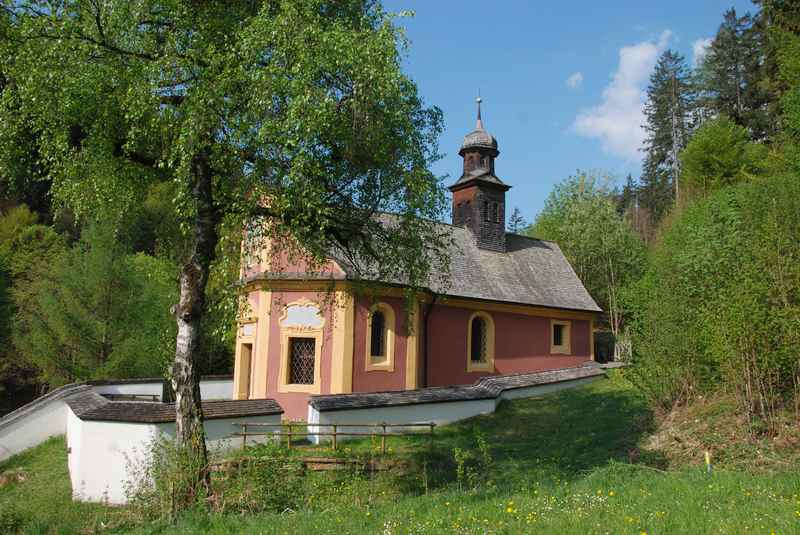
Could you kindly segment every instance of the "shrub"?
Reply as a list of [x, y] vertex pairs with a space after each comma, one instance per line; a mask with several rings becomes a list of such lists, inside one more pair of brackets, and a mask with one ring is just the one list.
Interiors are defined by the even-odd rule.
[[746, 128], [738, 125], [724, 115], [716, 119], [705, 122], [693, 135], [681, 156], [683, 166], [681, 176], [682, 190], [690, 196], [704, 196], [717, 189], [753, 178], [761, 173], [765, 164], [768, 149], [762, 144], [750, 142], [750, 135]]
[[709, 197], [687, 208], [666, 230], [651, 257], [644, 278], [626, 292], [626, 302], [632, 318], [635, 366], [628, 375], [653, 401], [666, 406], [686, 398], [690, 392], [729, 389], [737, 394], [743, 410], [751, 417], [771, 421], [777, 407], [794, 397], [800, 376], [796, 348], [800, 339], [800, 236], [800, 190], [794, 177], [788, 176], [722, 188]]

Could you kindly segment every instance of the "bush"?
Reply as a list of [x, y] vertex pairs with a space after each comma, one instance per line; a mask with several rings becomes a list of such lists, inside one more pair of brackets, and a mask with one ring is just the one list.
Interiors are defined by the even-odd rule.
[[789, 176], [723, 188], [686, 209], [666, 230], [651, 256], [645, 277], [626, 292], [626, 302], [632, 318], [635, 366], [628, 375], [656, 403], [666, 406], [685, 399], [691, 391], [710, 391], [729, 388], [737, 394], [743, 408], [750, 417], [771, 421], [776, 409], [794, 396], [800, 379], [796, 349], [800, 340], [800, 209], [800, 190], [794, 177]]
[[704, 196], [715, 190], [753, 178], [763, 172], [768, 149], [762, 144], [751, 142], [749, 131], [723, 115], [716, 119], [705, 122], [693, 135], [681, 156], [682, 165], [681, 182], [682, 190], [691, 197]]

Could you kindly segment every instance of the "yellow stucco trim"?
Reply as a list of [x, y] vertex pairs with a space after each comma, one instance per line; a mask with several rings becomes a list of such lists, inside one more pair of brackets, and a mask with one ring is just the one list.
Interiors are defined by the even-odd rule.
[[[571, 321], [551, 320], [550, 333], [550, 354], [562, 354], [571, 355]], [[560, 325], [564, 327], [562, 335], [562, 344], [557, 346], [554, 339], [554, 325]]]
[[[285, 305], [279, 321], [280, 329], [280, 365], [278, 381], [278, 391], [283, 393], [296, 392], [315, 394], [321, 393], [321, 355], [324, 339], [323, 335], [325, 322], [318, 303], [304, 298]], [[314, 372], [314, 384], [294, 384], [289, 382], [290, 378], [289, 360], [290, 338], [294, 337], [311, 338], [315, 339]], [[317, 327], [295, 326], [296, 325], [285, 326], [281, 323], [287, 318], [288, 309], [293, 306], [316, 306], [321, 319], [321, 326]]]
[[[590, 320], [596, 317], [597, 312], [553, 308], [531, 305], [527, 305], [489, 301], [442, 295], [436, 301], [437, 306], [448, 306], [493, 312], [500, 312], [560, 319], [575, 319]], [[293, 280], [258, 280], [247, 283], [246, 288], [267, 288], [283, 291], [309, 291], [328, 292], [336, 290], [353, 289], [353, 284], [346, 280], [313, 281]], [[394, 286], [374, 287], [374, 295], [381, 297], [405, 297], [405, 292], [403, 288]], [[419, 302], [428, 304], [431, 300], [431, 294], [427, 292], [419, 292], [416, 297]]]
[[[252, 382], [255, 351], [255, 333], [247, 335], [244, 334], [247, 327], [252, 326], [255, 331], [256, 318], [252, 317], [242, 319], [238, 323], [235, 351], [234, 374], [233, 399], [248, 399], [252, 391]], [[250, 351], [248, 356], [243, 353], [243, 346], [246, 344], [250, 345]]]
[[419, 378], [418, 347], [420, 323], [420, 308], [419, 303], [415, 300], [412, 306], [411, 316], [407, 320], [412, 324], [412, 328], [408, 331], [406, 343], [406, 374], [405, 381], [406, 389], [415, 389], [419, 387]]
[[[312, 329], [300, 327], [281, 328], [281, 361], [280, 372], [278, 380], [278, 392], [286, 393], [295, 392], [317, 394], [321, 393], [321, 353], [323, 342], [323, 333], [322, 329]], [[290, 338], [294, 337], [311, 338], [315, 339], [315, 345], [314, 384], [294, 384], [289, 382], [289, 358]]]
[[[494, 372], [495, 331], [493, 319], [490, 314], [483, 311], [477, 311], [470, 315], [467, 326], [468, 330], [466, 360], [466, 367], [468, 372], [484, 371], [485, 372]], [[486, 360], [482, 362], [476, 362], [471, 359], [472, 336], [472, 328], [473, 320], [477, 317], [484, 319], [486, 326]]]
[[258, 315], [258, 321], [256, 329], [256, 342], [254, 350], [254, 356], [255, 364], [253, 368], [254, 377], [252, 397], [256, 399], [262, 399], [267, 398], [267, 381], [269, 349], [269, 341], [272, 299], [272, 293], [268, 290], [261, 290], [259, 298]]
[[352, 386], [353, 347], [354, 341], [354, 296], [348, 290], [341, 290], [336, 293], [334, 305], [334, 316], [331, 374], [331, 393], [352, 393]]
[[[369, 372], [374, 371], [394, 372], [394, 359], [396, 324], [396, 316], [392, 306], [383, 302], [378, 302], [371, 306], [368, 313], [366, 325], [365, 364], [365, 371]], [[374, 311], [379, 311], [383, 313], [385, 318], [386, 338], [386, 354], [382, 360], [375, 360], [371, 354], [371, 343], [372, 319]]]

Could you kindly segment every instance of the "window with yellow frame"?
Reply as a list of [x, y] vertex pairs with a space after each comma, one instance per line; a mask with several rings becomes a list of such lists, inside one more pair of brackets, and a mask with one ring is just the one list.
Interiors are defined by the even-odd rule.
[[571, 321], [555, 320], [551, 320], [551, 345], [550, 350], [551, 354], [571, 354]]
[[495, 331], [492, 316], [485, 312], [480, 311], [472, 314], [469, 319], [468, 324], [467, 349], [467, 372], [480, 371], [494, 372]]
[[321, 353], [323, 341], [323, 330], [325, 321], [320, 311], [318, 304], [305, 298], [295, 302], [287, 304], [279, 321], [281, 354], [278, 387], [278, 392], [298, 392], [319, 394], [321, 390]]
[[366, 327], [366, 344], [365, 371], [394, 371], [394, 354], [396, 323], [396, 317], [393, 307], [387, 303], [379, 302], [370, 307]]

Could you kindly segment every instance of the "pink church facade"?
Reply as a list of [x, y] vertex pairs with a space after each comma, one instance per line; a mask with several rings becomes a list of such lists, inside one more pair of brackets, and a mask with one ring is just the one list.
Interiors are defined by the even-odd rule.
[[304, 266], [265, 254], [264, 259], [242, 269], [249, 312], [241, 319], [237, 337], [234, 388], [235, 399], [273, 398], [281, 405], [287, 419], [305, 420], [309, 397], [318, 394], [397, 391], [427, 387], [471, 384], [482, 377], [569, 368], [593, 359], [593, 328], [596, 315], [600, 312], [556, 244], [505, 232], [505, 192], [509, 187], [494, 175], [494, 160], [499, 153], [495, 139], [484, 130], [479, 114], [477, 129], [466, 137], [460, 153], [464, 160], [464, 174], [453, 186], [453, 225], [440, 225], [453, 236], [450, 285], [423, 290], [409, 301], [399, 284], [373, 280], [367, 293], [353, 281], [347, 267], [331, 257], [321, 271], [304, 275]]

